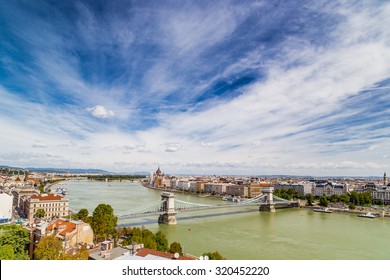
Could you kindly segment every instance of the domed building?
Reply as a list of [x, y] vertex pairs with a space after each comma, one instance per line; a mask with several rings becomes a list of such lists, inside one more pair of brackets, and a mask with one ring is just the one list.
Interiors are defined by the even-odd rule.
[[163, 188], [170, 187], [170, 182], [169, 178], [164, 175], [159, 166], [158, 167], [158, 168], [154, 174], [151, 174], [150, 179], [149, 185], [152, 187]]
[[163, 176], [162, 170], [161, 172], [159, 165], [158, 168], [156, 172], [155, 173], [156, 176]]
[[[161, 170], [159, 166], [154, 174], [150, 174], [150, 178], [149, 185], [154, 188], [160, 188], [162, 187], [162, 183], [164, 176], [164, 175]], [[152, 173], [151, 171], [150, 173]]]

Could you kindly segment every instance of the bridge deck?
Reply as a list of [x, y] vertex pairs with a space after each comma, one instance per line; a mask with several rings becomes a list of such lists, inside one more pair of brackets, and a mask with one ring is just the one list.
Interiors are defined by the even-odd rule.
[[[267, 195], [260, 195], [260, 196], [240, 202], [236, 202], [221, 204], [212, 205], [200, 204], [193, 203], [179, 200], [175, 200], [175, 206], [174, 211], [178, 213], [182, 212], [186, 212], [206, 210], [216, 209], [231, 208], [243, 207], [248, 206], [255, 206], [259, 207], [263, 205], [269, 205], [269, 203], [264, 201], [267, 197]], [[163, 201], [159, 200], [148, 204], [143, 207], [134, 210], [130, 212], [119, 215], [118, 218], [123, 219], [137, 218], [141, 217], [152, 216], [160, 214], [166, 213], [166, 206]], [[291, 207], [291, 205], [296, 205], [299, 203], [296, 201], [290, 201], [274, 196], [274, 200], [272, 204], [278, 207], [282, 206]]]

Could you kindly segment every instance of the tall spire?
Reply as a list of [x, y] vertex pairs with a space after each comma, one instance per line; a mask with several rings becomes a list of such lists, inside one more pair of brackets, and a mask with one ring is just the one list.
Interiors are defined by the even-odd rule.
[[385, 171], [384, 173], [383, 182], [386, 187], [387, 184], [387, 175]]

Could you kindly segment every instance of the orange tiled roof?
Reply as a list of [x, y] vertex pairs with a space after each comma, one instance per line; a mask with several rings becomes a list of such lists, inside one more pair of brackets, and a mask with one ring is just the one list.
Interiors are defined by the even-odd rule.
[[33, 178], [27, 178], [28, 181], [33, 181], [34, 183], [34, 184], [38, 185], [41, 183], [39, 181]]
[[57, 195], [49, 194], [44, 196], [40, 195], [32, 195], [31, 198], [34, 199], [43, 200], [41, 201], [46, 200], [61, 200], [63, 197], [59, 195]]
[[[148, 255], [153, 255], [169, 259], [174, 259], [174, 254], [166, 252], [162, 252], [155, 250], [147, 248], [143, 248], [139, 250], [138, 250], [136, 254], [137, 256], [144, 257]], [[177, 259], [180, 260], [195, 260], [195, 258], [193, 258], [185, 256], [181, 256]]]
[[65, 228], [58, 234], [65, 236], [66, 233], [70, 233], [71, 232], [76, 228], [76, 224], [69, 221], [61, 220], [60, 219], [51, 223], [47, 228], [49, 230], [57, 229], [61, 226], [65, 226]]

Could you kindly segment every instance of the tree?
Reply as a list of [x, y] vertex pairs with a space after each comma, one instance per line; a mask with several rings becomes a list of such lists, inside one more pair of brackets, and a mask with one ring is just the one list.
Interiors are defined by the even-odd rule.
[[155, 238], [157, 246], [157, 250], [160, 251], [165, 252], [169, 249], [168, 242], [167, 238], [166, 238], [165, 234], [160, 231], [159, 231], [155, 234]]
[[143, 229], [142, 232], [142, 243], [143, 243], [145, 248], [147, 248], [155, 250], [157, 249], [157, 245], [154, 234], [149, 230], [147, 229]]
[[355, 192], [357, 191], [352, 191], [350, 194], [350, 202], [355, 205], [360, 205], [360, 202], [359, 193]]
[[132, 231], [132, 229], [129, 225], [129, 227], [121, 227], [117, 228], [117, 234], [119, 237], [124, 236], [122, 237], [126, 237], [130, 235]]
[[339, 200], [342, 202], [347, 203], [351, 200], [350, 199], [349, 195], [345, 194], [343, 194], [339, 196]]
[[59, 240], [58, 240], [54, 235], [41, 238], [38, 243], [34, 251], [35, 259], [40, 260], [59, 260], [63, 259], [62, 256], [63, 253], [62, 242]]
[[324, 194], [320, 199], [320, 206], [327, 207], [329, 203], [327, 198]]
[[82, 220], [86, 217], [88, 217], [89, 213], [87, 209], [83, 208], [82, 210], [81, 208], [77, 214], [78, 219]]
[[350, 210], [352, 210], [356, 209], [356, 206], [353, 204], [351, 203], [348, 205]]
[[130, 237], [125, 240], [124, 239], [123, 245], [129, 245], [133, 243], [134, 242], [138, 244], [144, 244], [144, 247], [147, 248], [161, 251], [165, 252], [168, 248], [168, 242], [166, 239], [165, 235], [161, 232], [159, 231], [156, 235], [151, 232], [150, 230], [143, 228], [142, 230], [136, 227], [134, 227], [131, 232]]
[[36, 213], [35, 214], [36, 217], [40, 219], [44, 217], [45, 216], [45, 212], [44, 209], [38, 209]]
[[99, 240], [103, 240], [112, 236], [116, 235], [116, 228], [118, 217], [114, 216], [114, 212], [112, 207], [107, 204], [99, 204], [95, 209], [92, 216], [92, 221], [91, 225], [97, 239]]
[[227, 259], [225, 258], [217, 251], [213, 252], [212, 253], [210, 252], [202, 254], [202, 256], [208, 256], [209, 260], [223, 260]]
[[340, 200], [339, 196], [334, 194], [330, 197], [330, 201], [333, 203], [339, 202]]
[[3, 250], [2, 253], [5, 256], [10, 256], [9, 248], [12, 247], [13, 254], [14, 259], [20, 260], [24, 260], [29, 259], [28, 254], [26, 248], [30, 241], [29, 235], [30, 235], [28, 230], [23, 228], [21, 225], [4, 225], [0, 227], [0, 246]]
[[175, 253], [179, 253], [181, 255], [183, 254], [182, 249], [182, 248], [181, 244], [177, 242], [174, 242], [170, 245], [169, 252], [174, 254]]
[[88, 250], [87, 250], [86, 246], [83, 245], [80, 250], [73, 254], [62, 254], [61, 259], [64, 260], [88, 260], [89, 256]]
[[311, 194], [307, 194], [305, 197], [307, 201], [307, 206], [312, 206], [314, 201], [314, 196]]
[[1, 246], [0, 247], [0, 260], [15, 260], [15, 256], [14, 251], [12, 245], [8, 244]]
[[364, 193], [360, 193], [361, 201], [363, 205], [370, 205], [372, 202], [372, 195], [368, 192], [362, 192]]

